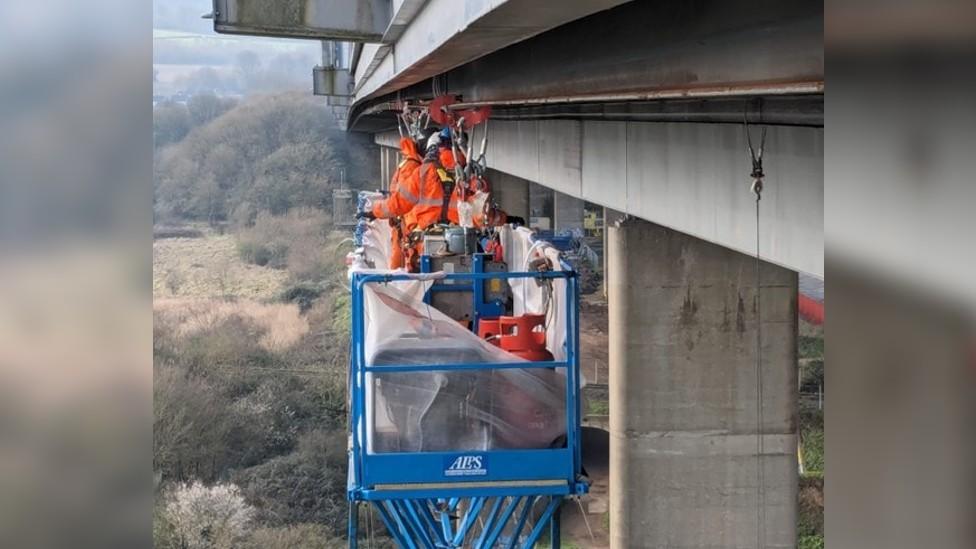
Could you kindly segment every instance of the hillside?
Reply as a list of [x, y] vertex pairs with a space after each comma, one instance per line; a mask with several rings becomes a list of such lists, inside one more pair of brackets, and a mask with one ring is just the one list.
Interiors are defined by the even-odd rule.
[[347, 234], [333, 232], [330, 195], [343, 178], [352, 186], [374, 186], [375, 148], [335, 129], [330, 112], [316, 101], [299, 95], [263, 97], [237, 105], [193, 128], [173, 143], [156, 143], [154, 209], [157, 228], [153, 245], [154, 351], [154, 428], [153, 465], [156, 482], [154, 545], [159, 549], [198, 547], [278, 548], [338, 546], [345, 523], [345, 385], [348, 339], [348, 317], [343, 258], [348, 249]]

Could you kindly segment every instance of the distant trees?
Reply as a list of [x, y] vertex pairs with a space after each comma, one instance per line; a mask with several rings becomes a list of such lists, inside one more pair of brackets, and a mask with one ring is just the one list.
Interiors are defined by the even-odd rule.
[[229, 109], [214, 96], [196, 96], [187, 104], [185, 116], [168, 106], [158, 107], [155, 126], [158, 150], [154, 174], [155, 192], [154, 209], [157, 218], [196, 220], [214, 223], [232, 219], [240, 224], [250, 225], [261, 210], [280, 215], [296, 207], [331, 208], [331, 190], [339, 184], [341, 170], [345, 169], [351, 182], [375, 181], [377, 164], [371, 153], [375, 148], [364, 136], [348, 134], [336, 127], [331, 113], [319, 102], [302, 94], [286, 94], [260, 98]]
[[156, 107], [153, 112], [153, 134], [155, 147], [159, 147], [178, 142], [188, 134], [191, 128], [189, 114], [185, 106], [175, 103], [166, 103]]
[[236, 100], [228, 98], [218, 98], [213, 92], [204, 92], [192, 96], [187, 102], [186, 107], [189, 114], [190, 121], [193, 126], [202, 126], [209, 123], [237, 104]]
[[176, 143], [184, 139], [193, 128], [207, 124], [237, 105], [237, 100], [226, 98], [218, 98], [213, 92], [204, 92], [192, 96], [185, 105], [173, 102], [164, 103], [156, 107], [153, 112], [153, 129], [154, 143], [157, 148]]

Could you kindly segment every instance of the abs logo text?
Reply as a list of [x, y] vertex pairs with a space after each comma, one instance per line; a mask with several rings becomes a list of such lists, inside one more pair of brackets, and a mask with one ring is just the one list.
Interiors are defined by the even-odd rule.
[[486, 456], [478, 455], [461, 455], [450, 458], [445, 458], [445, 464], [444, 476], [482, 476], [487, 474], [487, 460]]

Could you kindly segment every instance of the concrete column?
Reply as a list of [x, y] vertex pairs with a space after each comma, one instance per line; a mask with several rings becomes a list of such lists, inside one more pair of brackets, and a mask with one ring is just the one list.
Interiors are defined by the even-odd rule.
[[[629, 219], [609, 229], [610, 426], [610, 513], [611, 547], [616, 549], [677, 547], [692, 548], [796, 547], [797, 482], [796, 433], [797, 273], [766, 263], [761, 264], [762, 294], [757, 307], [755, 258], [644, 221]], [[758, 463], [756, 345], [757, 311], [761, 311], [763, 391], [762, 460]], [[765, 483], [765, 514], [760, 513], [758, 489], [761, 470]]]
[[554, 191], [548, 188], [531, 181], [529, 186], [530, 198], [530, 215], [536, 219], [536, 223], [529, 222], [533, 227], [537, 227], [543, 229], [552, 229], [553, 214], [553, 201]]
[[554, 192], [554, 230], [559, 231], [573, 229], [582, 229], [583, 225], [584, 209], [584, 201], [580, 199], [558, 192]]
[[388, 155], [390, 150], [386, 147], [380, 146], [380, 188], [384, 190], [388, 188], [390, 179], [392, 175], [389, 173], [388, 166]]
[[382, 146], [380, 148], [380, 157], [381, 169], [380, 171], [381, 183], [380, 187], [385, 190], [389, 189], [390, 182], [394, 174], [401, 159], [400, 154], [398, 149]]
[[492, 186], [493, 197], [500, 207], [508, 214], [522, 217], [528, 221], [530, 214], [530, 202], [529, 181], [509, 174], [489, 169], [487, 176]]
[[625, 218], [626, 214], [613, 209], [604, 207], [603, 210], [603, 229], [602, 238], [603, 242], [602, 265], [602, 292], [604, 297], [607, 298], [608, 270], [608, 242], [609, 228]]

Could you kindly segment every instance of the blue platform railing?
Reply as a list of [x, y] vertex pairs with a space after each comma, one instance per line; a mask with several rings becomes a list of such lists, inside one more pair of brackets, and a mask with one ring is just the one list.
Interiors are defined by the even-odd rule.
[[[352, 296], [352, 344], [350, 361], [351, 443], [349, 465], [348, 497], [354, 508], [360, 502], [372, 502], [391, 535], [402, 547], [493, 547], [503, 532], [518, 526], [515, 536], [524, 527], [533, 504], [540, 498], [548, 498], [549, 502], [524, 541], [524, 547], [530, 547], [539, 539], [545, 521], [550, 524], [550, 544], [558, 547], [558, 509], [563, 497], [587, 493], [588, 484], [581, 474], [578, 280], [575, 271], [465, 273], [446, 274], [437, 282], [452, 281], [474, 283], [490, 279], [565, 280], [566, 347], [565, 359], [538, 362], [368, 365], [366, 359], [365, 287], [371, 284], [384, 284], [417, 279], [407, 274], [353, 273], [351, 282]], [[368, 373], [436, 372], [552, 368], [565, 370], [566, 447], [543, 449], [371, 453], [367, 446], [366, 387]], [[355, 547], [358, 513], [350, 511], [350, 547]], [[445, 522], [462, 500], [466, 501], [464, 515], [451, 523]], [[474, 541], [465, 541], [481, 512], [481, 532]], [[457, 464], [468, 466], [463, 475], [453, 476], [450, 470]], [[514, 512], [521, 502], [521, 512]]]

